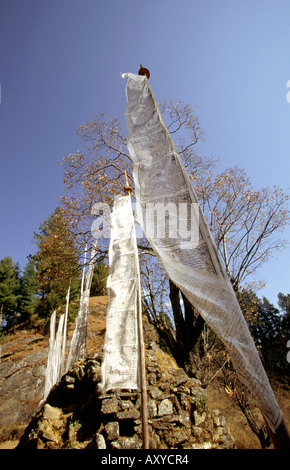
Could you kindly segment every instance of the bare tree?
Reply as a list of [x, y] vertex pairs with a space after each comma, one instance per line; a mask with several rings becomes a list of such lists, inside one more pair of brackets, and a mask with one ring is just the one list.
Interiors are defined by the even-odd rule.
[[[235, 289], [239, 290], [242, 282], [268, 259], [275, 250], [283, 248], [285, 242], [278, 237], [288, 223], [289, 217], [287, 206], [288, 196], [276, 187], [254, 190], [245, 172], [237, 168], [228, 169], [220, 174], [216, 174], [216, 162], [199, 154], [197, 144], [203, 140], [203, 133], [199, 120], [191, 106], [170, 102], [159, 105], [184, 163], [213, 235]], [[127, 148], [127, 139], [118, 118], [107, 118], [103, 113], [79, 127], [78, 132], [83, 143], [83, 150], [64, 158], [62, 164], [65, 170], [65, 192], [61, 199], [63, 208], [75, 239], [80, 247], [93, 242], [91, 225], [96, 216], [91, 213], [95, 203], [100, 202], [112, 205], [115, 195], [122, 193], [124, 182], [124, 172], [126, 168], [132, 187], [134, 183], [131, 174], [132, 164]], [[166, 331], [173, 351], [180, 359], [181, 364], [193, 375], [197, 374], [200, 366], [196, 358], [202, 356], [202, 340], [203, 322], [198, 314], [169, 280], [156, 261], [154, 254], [146, 239], [138, 239], [140, 254], [144, 297], [143, 302], [151, 319]], [[97, 257], [102, 258], [107, 254], [108, 244], [99, 242]], [[207, 344], [203, 340], [203, 348]]]
[[287, 207], [289, 196], [277, 187], [255, 190], [252, 186], [249, 179], [244, 170], [235, 167], [225, 171], [211, 180], [206, 189], [207, 193], [203, 199], [205, 212], [208, 218], [209, 226], [225, 264], [226, 269], [235, 289], [238, 290], [246, 277], [254, 273], [264, 262], [268, 261], [273, 253], [285, 247], [285, 241], [278, 236], [285, 228], [289, 221], [289, 211]]
[[[92, 237], [90, 230], [92, 222], [95, 217], [92, 213], [93, 205], [98, 202], [108, 203], [111, 207], [115, 196], [122, 193], [124, 185], [124, 172], [126, 168], [131, 185], [134, 186], [131, 174], [132, 164], [127, 148], [127, 139], [117, 116], [111, 119], [102, 114], [95, 117], [89, 122], [79, 126], [78, 133], [83, 143], [83, 150], [66, 156], [61, 163], [64, 168], [64, 194], [60, 199], [76, 241], [83, 247], [85, 241], [91, 241]], [[207, 171], [213, 164], [212, 159], [200, 156], [195, 149], [196, 144], [203, 139], [203, 135], [198, 118], [190, 106], [171, 102], [161, 106], [168, 125], [178, 141], [178, 149], [190, 171], [200, 175]]]

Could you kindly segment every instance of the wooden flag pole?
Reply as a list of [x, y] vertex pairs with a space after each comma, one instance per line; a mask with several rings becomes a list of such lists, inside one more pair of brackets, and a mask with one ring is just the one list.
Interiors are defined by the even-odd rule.
[[142, 427], [143, 447], [145, 449], [149, 449], [149, 441], [148, 420], [147, 397], [146, 375], [145, 360], [145, 352], [143, 334], [142, 309], [141, 295], [140, 282], [140, 273], [138, 268], [137, 275], [138, 286], [137, 303], [138, 331], [139, 345], [140, 371], [141, 402]]
[[[138, 257], [136, 256], [137, 287], [137, 320], [138, 336], [139, 358], [140, 370], [139, 368], [140, 377], [141, 399], [141, 407], [142, 427], [143, 449], [149, 449], [149, 441], [148, 418], [147, 395], [146, 377], [145, 356], [145, 351], [143, 333], [142, 310], [141, 292], [140, 273], [139, 265], [138, 261]], [[132, 189], [129, 185], [126, 170], [125, 171], [126, 186], [124, 188], [124, 193], [131, 195]], [[137, 251], [137, 245], [136, 248]]]

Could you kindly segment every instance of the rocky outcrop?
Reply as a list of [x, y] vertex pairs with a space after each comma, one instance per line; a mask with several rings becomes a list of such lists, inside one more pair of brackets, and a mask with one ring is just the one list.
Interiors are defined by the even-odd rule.
[[[51, 391], [46, 402], [40, 411], [36, 413], [19, 442], [18, 448], [77, 448], [100, 449], [142, 449], [142, 424], [140, 412], [141, 398], [137, 391], [119, 390], [101, 394], [99, 387], [101, 376], [101, 355], [93, 355], [76, 364]], [[234, 443], [228, 431], [226, 421], [219, 410], [209, 410], [207, 406], [207, 397], [199, 382], [188, 377], [183, 370], [174, 365], [168, 367], [168, 357], [153, 342], [146, 352], [147, 391], [149, 420], [150, 448], [157, 449], [184, 448], [188, 449], [205, 448], [234, 448]]]
[[47, 359], [47, 341], [42, 335], [23, 332], [21, 337], [12, 340], [1, 346], [0, 351], [0, 441], [12, 436], [20, 437], [37, 408], [43, 392], [44, 386], [44, 376]]
[[[14, 448], [30, 421], [32, 417], [39, 407], [39, 402], [43, 399], [45, 374], [47, 362], [49, 337], [41, 335], [35, 330], [26, 330], [19, 327], [6, 337], [1, 338], [0, 349], [0, 449], [7, 442], [10, 448]], [[107, 296], [90, 298], [90, 309], [88, 319], [88, 328], [87, 349], [88, 353], [102, 350], [105, 329]], [[68, 324], [68, 346], [75, 327], [75, 321]]]

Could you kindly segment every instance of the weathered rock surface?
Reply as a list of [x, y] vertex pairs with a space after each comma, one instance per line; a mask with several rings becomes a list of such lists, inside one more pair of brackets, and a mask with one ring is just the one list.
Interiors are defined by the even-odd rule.
[[[0, 449], [7, 442], [13, 441], [12, 447], [7, 448], [14, 448], [37, 409], [40, 401], [42, 400], [44, 389], [45, 372], [47, 361], [49, 337], [40, 335], [34, 330], [28, 330], [18, 329], [0, 344]], [[87, 347], [88, 353], [102, 350], [105, 328], [107, 296], [90, 298], [90, 309], [88, 319], [88, 330]], [[68, 345], [76, 324], [73, 322], [68, 325]], [[77, 374], [83, 374], [81, 367]]]
[[[48, 353], [47, 342], [42, 335], [36, 334], [26, 336], [13, 340], [1, 346], [0, 351], [0, 439], [13, 435], [20, 437], [31, 417], [38, 407], [39, 402], [43, 393], [44, 385], [44, 377]], [[41, 342], [44, 347], [39, 347]]]
[[[101, 375], [101, 355], [93, 355], [76, 364], [51, 391], [46, 402], [40, 411], [35, 414], [18, 444], [18, 448], [77, 448], [100, 449], [142, 449], [142, 423], [140, 414], [141, 396], [135, 391], [119, 390], [101, 394], [99, 387]], [[174, 367], [166, 367], [165, 353], [155, 347], [146, 350], [146, 368], [148, 383], [148, 401], [150, 448], [155, 449], [182, 448], [190, 449], [201, 448], [234, 448], [234, 443], [228, 431], [226, 421], [219, 410], [208, 411], [205, 392], [197, 381], [189, 378], [182, 369]]]

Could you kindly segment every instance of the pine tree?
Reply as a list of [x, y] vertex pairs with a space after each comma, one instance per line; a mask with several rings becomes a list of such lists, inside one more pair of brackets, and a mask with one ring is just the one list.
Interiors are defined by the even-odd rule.
[[0, 324], [2, 327], [9, 328], [18, 320], [20, 315], [20, 311], [19, 304], [21, 296], [20, 290], [19, 269], [18, 265], [13, 262], [11, 257], [7, 256], [0, 261], [0, 316], [2, 317], [2, 321]]
[[280, 345], [282, 364], [282, 372], [286, 381], [288, 378], [288, 387], [290, 384], [290, 355], [289, 351], [290, 343], [289, 344], [290, 338], [290, 294], [284, 295], [286, 294], [278, 293], [278, 305], [282, 312], [282, 332], [281, 336]]
[[90, 292], [91, 296], [99, 296], [106, 295], [106, 288], [107, 278], [109, 274], [109, 268], [103, 260], [101, 260], [97, 265], [95, 268], [93, 275], [92, 283]]
[[286, 353], [283, 353], [281, 347], [286, 345], [282, 344], [281, 340], [283, 332], [282, 321], [282, 317], [278, 309], [264, 297], [258, 302], [256, 316], [256, 321], [251, 326], [251, 331], [256, 343], [261, 351], [264, 364], [265, 367], [268, 372], [274, 371], [278, 372], [284, 368], [283, 364], [286, 360]]
[[278, 304], [283, 314], [282, 323], [284, 335], [289, 339], [290, 339], [290, 294], [284, 295], [286, 294], [279, 293], [278, 296]]
[[39, 233], [34, 235], [38, 250], [34, 257], [36, 262], [37, 278], [40, 288], [39, 292], [40, 296], [38, 303], [38, 314], [43, 317], [49, 316], [51, 312], [60, 306], [65, 304], [65, 300], [67, 292], [68, 286], [71, 285], [71, 299], [76, 295], [79, 287], [79, 265], [77, 259], [77, 251], [67, 223], [59, 206], [51, 216], [46, 219], [40, 226]]
[[22, 317], [23, 321], [30, 321], [31, 317], [35, 311], [37, 303], [37, 294], [39, 286], [35, 264], [36, 264], [35, 260], [32, 255], [28, 255], [28, 260], [23, 272], [22, 276], [20, 280], [21, 284], [21, 303]]

